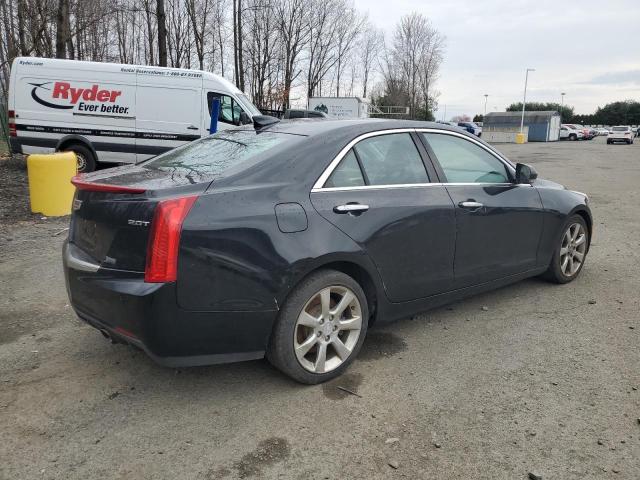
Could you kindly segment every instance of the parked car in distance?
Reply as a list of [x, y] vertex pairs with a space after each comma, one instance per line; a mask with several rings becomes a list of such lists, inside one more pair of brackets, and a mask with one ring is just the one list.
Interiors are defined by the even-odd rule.
[[612, 144], [618, 142], [623, 142], [629, 144], [634, 144], [634, 133], [630, 126], [613, 126], [607, 138], [607, 144]]
[[587, 140], [591, 140], [596, 136], [596, 132], [592, 129], [579, 124], [567, 124], [565, 125], [570, 126], [578, 130], [582, 131], [583, 135], [583, 139]]
[[287, 109], [284, 114], [283, 119], [289, 119], [312, 118], [328, 118], [328, 115], [325, 113], [320, 111], [303, 109]]
[[488, 144], [460, 129], [435, 123], [381, 119], [305, 122], [282, 122], [263, 116], [254, 118], [254, 124], [223, 131], [138, 164], [75, 177], [76, 191], [68, 236], [63, 253], [65, 278], [70, 303], [79, 317], [115, 341], [137, 345], [159, 363], [176, 367], [264, 358], [297, 381], [312, 384], [326, 381], [342, 373], [358, 354], [370, 325], [381, 324], [539, 274], [555, 283], [569, 283], [579, 275], [588, 254], [593, 223], [587, 196], [538, 177], [532, 166], [514, 164]]
[[603, 127], [598, 127], [594, 129], [597, 131], [597, 136], [606, 136], [609, 134], [609, 130]]
[[560, 128], [560, 140], [571, 140], [575, 141], [583, 139], [584, 135], [583, 131], [577, 129], [572, 125], [567, 124], [563, 124]]
[[480, 137], [482, 132], [482, 128], [475, 123], [473, 122], [458, 122], [458, 126], [463, 128], [467, 130], [468, 132], [478, 137]]

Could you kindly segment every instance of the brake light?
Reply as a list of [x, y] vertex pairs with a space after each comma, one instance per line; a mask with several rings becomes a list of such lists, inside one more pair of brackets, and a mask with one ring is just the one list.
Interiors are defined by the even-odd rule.
[[82, 175], [78, 175], [71, 178], [71, 183], [75, 186], [77, 190], [81, 190], [97, 192], [118, 193], [127, 193], [136, 194], [143, 193], [147, 190], [143, 188], [129, 187], [84, 181]]
[[183, 222], [198, 196], [188, 196], [162, 201], [157, 205], [152, 222], [150, 235], [147, 250], [147, 257], [145, 271], [145, 282], [155, 283], [176, 281], [177, 275], [177, 267], [179, 246], [182, 227]]
[[14, 137], [18, 136], [17, 135], [17, 130], [15, 120], [15, 111], [13, 110], [8, 110], [8, 124], [9, 136]]

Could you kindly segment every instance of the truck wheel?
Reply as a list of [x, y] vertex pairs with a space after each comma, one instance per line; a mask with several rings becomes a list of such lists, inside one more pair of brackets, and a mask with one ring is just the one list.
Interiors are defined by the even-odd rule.
[[77, 168], [79, 173], [84, 173], [93, 172], [96, 168], [96, 160], [94, 155], [92, 151], [87, 147], [83, 145], [79, 144], [71, 144], [73, 145], [66, 146], [63, 151], [72, 151], [76, 154], [77, 160]]

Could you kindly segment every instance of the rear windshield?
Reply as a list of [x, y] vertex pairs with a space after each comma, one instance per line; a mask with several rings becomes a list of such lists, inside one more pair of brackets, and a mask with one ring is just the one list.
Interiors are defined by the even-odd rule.
[[624, 132], [628, 130], [628, 127], [614, 127], [613, 126], [612, 131], [617, 132]]
[[193, 142], [158, 156], [141, 164], [144, 168], [184, 174], [195, 173], [199, 175], [218, 177], [228, 170], [238, 171], [255, 164], [265, 158], [264, 153], [303, 138], [297, 135], [270, 132], [240, 131], [231, 130], [218, 133]]

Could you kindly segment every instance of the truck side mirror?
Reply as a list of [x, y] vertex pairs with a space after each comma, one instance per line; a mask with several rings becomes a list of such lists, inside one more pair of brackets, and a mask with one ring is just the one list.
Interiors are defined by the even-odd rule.
[[246, 112], [242, 111], [240, 114], [240, 122], [239, 120], [240, 125], [244, 125], [252, 123], [252, 121], [248, 114]]

